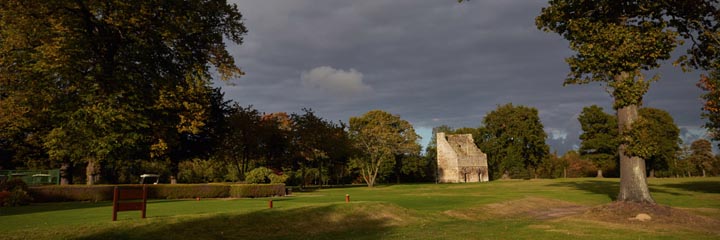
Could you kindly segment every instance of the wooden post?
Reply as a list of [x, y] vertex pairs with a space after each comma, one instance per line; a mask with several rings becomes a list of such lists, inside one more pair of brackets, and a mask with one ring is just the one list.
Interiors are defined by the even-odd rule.
[[142, 214], [141, 218], [146, 218], [146, 214], [147, 196], [147, 189], [145, 184], [143, 184], [142, 191], [143, 191], [142, 196], [142, 207], [141, 212], [142, 210]]
[[345, 197], [345, 202], [348, 203], [350, 202], [350, 198], [349, 194], [346, 194]]
[[274, 200], [270, 199], [268, 205], [269, 203], [269, 208], [273, 208], [273, 201]]
[[112, 222], [117, 220], [118, 204], [118, 199], [119, 195], [118, 188], [116, 185], [114, 188], [113, 206]]

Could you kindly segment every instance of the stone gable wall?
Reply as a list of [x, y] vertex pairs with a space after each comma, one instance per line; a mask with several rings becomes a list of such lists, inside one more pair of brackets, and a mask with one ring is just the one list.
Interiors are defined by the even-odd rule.
[[446, 134], [441, 132], [436, 135], [437, 143], [438, 182], [448, 182], [452, 183], [465, 182], [481, 182], [488, 181], [488, 172], [487, 157], [475, 144], [471, 134]]

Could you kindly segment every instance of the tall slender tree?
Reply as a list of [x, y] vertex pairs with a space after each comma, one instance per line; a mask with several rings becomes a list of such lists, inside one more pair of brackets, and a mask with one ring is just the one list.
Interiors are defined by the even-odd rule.
[[217, 154], [224, 162], [230, 163], [234, 167], [238, 177], [243, 178], [248, 168], [249, 162], [260, 155], [260, 140], [258, 137], [261, 133], [261, 116], [260, 112], [251, 106], [243, 107], [236, 103], [230, 108], [226, 121], [224, 130], [220, 135], [222, 139]]
[[584, 108], [578, 118], [583, 132], [579, 137], [581, 141], [579, 152], [582, 157], [591, 160], [597, 168], [597, 177], [603, 177], [603, 170], [608, 170], [616, 165], [618, 155], [617, 152], [619, 144], [618, 129], [615, 117], [604, 112], [602, 107], [595, 105]]

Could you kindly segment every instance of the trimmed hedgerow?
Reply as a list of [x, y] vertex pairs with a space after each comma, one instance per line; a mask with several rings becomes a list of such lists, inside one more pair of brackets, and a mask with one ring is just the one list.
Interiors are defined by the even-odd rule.
[[[148, 199], [177, 199], [194, 198], [198, 197], [203, 198], [225, 198], [229, 197], [240, 198], [253, 198], [258, 197], [281, 196], [285, 195], [285, 184], [173, 184], [162, 184], [160, 185], [148, 185]], [[99, 201], [112, 201], [114, 185], [50, 185], [46, 186], [31, 187], [27, 190], [36, 202], [88, 201], [96, 202]], [[139, 187], [142, 185], [121, 185], [124, 186], [135, 186]]]
[[[46, 186], [32, 187], [29, 189], [30, 195], [34, 197], [35, 202], [51, 202], [74, 201], [91, 201], [95, 202], [113, 200], [113, 195], [114, 185], [94, 185], [90, 186], [84, 185], [54, 185], [52, 186]], [[225, 184], [178, 184], [164, 185], [146, 185], [148, 188], [148, 199], [173, 199], [194, 198], [198, 197], [205, 198], [222, 198], [229, 197], [229, 190], [230, 186]], [[124, 186], [135, 186], [139, 187], [142, 185], [121, 185]]]
[[281, 196], [285, 195], [285, 184], [234, 184], [230, 186], [230, 197], [239, 198], [251, 198], [260, 197]]
[[229, 197], [230, 186], [223, 184], [172, 184], [168, 185], [165, 184], [161, 185], [148, 185], [148, 198], [157, 199], [173, 199], [194, 198], [198, 197], [205, 198], [224, 198]]
[[94, 202], [112, 200], [114, 185], [49, 185], [47, 186], [29, 187], [29, 194], [33, 197], [35, 202], [52, 202], [75, 201], [90, 201]]

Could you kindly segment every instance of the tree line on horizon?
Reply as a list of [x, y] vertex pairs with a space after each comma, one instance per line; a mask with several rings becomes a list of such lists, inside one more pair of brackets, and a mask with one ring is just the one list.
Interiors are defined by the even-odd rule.
[[[614, 116], [604, 112], [602, 108], [596, 105], [584, 107], [578, 118], [582, 130], [579, 148], [559, 155], [555, 152], [550, 153], [545, 142], [546, 136], [536, 110], [532, 108], [509, 104], [498, 107], [484, 118], [482, 126], [475, 128], [453, 128], [445, 125], [433, 128], [433, 137], [426, 150], [426, 157], [435, 158], [436, 144], [435, 133], [442, 132], [453, 134], [473, 134], [476, 145], [488, 155], [488, 164], [490, 169], [491, 179], [512, 178], [550, 178], [573, 177], [619, 177], [619, 160], [618, 147], [623, 140], [618, 133], [618, 127]], [[664, 110], [653, 108], [641, 108], [638, 126], [632, 133], [636, 142], [630, 144], [632, 150], [643, 156], [647, 162], [647, 177], [669, 177], [714, 176], [720, 175], [720, 156], [713, 156], [711, 142], [705, 139], [698, 139], [689, 144], [683, 143], [679, 136], [680, 132], [671, 115]]]
[[[478, 128], [452, 128], [445, 125], [433, 128], [433, 136], [423, 155], [413, 125], [397, 116], [380, 110], [373, 110], [361, 116], [351, 118], [348, 124], [325, 120], [309, 109], [302, 109], [301, 113], [262, 113], [251, 106], [245, 107], [224, 99], [219, 88], [211, 92], [210, 115], [201, 132], [180, 138], [166, 158], [154, 159], [150, 157], [128, 160], [102, 159], [94, 163], [98, 169], [88, 169], [89, 163], [75, 161], [62, 173], [67, 183], [88, 183], [87, 178], [94, 177], [94, 183], [134, 183], [142, 173], [155, 173], [163, 176], [163, 182], [170, 182], [172, 177], [183, 183], [228, 182], [246, 181], [253, 182], [273, 182], [277, 179], [290, 185], [327, 185], [357, 183], [366, 183], [371, 186], [377, 183], [434, 182], [436, 177], [436, 133], [459, 134], [472, 134], [476, 144], [483, 152], [487, 153], [491, 179], [515, 178], [618, 177], [618, 161], [617, 146], [620, 142], [614, 117], [595, 105], [584, 108], [578, 119], [582, 128], [580, 149], [560, 155], [550, 153], [542, 123], [535, 108], [510, 104], [502, 105], [487, 114]], [[706, 140], [695, 141], [691, 146], [680, 145], [679, 131], [668, 112], [652, 108], [642, 108], [640, 112], [643, 126], [638, 134], [645, 145], [653, 154], [647, 156], [649, 177], [670, 177], [720, 175], [720, 162], [712, 153], [710, 142]], [[46, 156], [41, 147], [31, 152], [12, 149], [12, 145], [2, 145], [4, 157], [12, 161], [3, 161], [2, 167], [6, 169], [31, 169], [58, 168], [58, 163], [49, 158], [35, 158], [31, 161], [25, 160], [34, 156]], [[126, 146], [132, 156], [141, 156], [148, 146]]]

